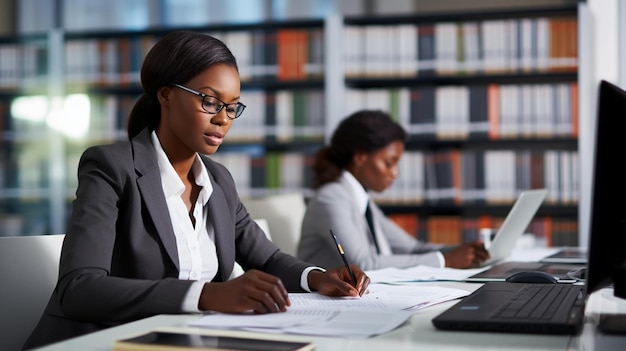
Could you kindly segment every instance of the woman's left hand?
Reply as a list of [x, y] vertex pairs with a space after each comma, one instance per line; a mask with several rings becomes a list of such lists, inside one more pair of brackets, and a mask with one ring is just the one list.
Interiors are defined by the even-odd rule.
[[354, 284], [351, 274], [345, 266], [343, 266], [324, 272], [315, 270], [310, 272], [308, 276], [308, 282], [311, 290], [316, 291], [323, 295], [332, 296], [361, 296], [365, 293], [370, 282], [370, 279], [358, 266], [350, 265], [356, 279], [356, 284]]

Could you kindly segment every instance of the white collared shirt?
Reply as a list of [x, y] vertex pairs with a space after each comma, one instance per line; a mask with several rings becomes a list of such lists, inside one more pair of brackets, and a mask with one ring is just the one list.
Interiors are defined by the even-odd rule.
[[218, 270], [217, 252], [213, 240], [214, 236], [213, 227], [207, 228], [208, 202], [213, 190], [208, 173], [198, 155], [192, 166], [192, 170], [196, 183], [201, 189], [193, 209], [193, 215], [196, 224], [194, 228], [190, 219], [187, 208], [183, 201], [181, 196], [185, 189], [184, 185], [171, 164], [161, 145], [155, 132], [151, 132], [152, 141], [155, 148], [162, 182], [162, 187], [166, 200], [175, 236], [179, 261], [179, 279], [197, 281], [189, 291], [182, 308], [187, 311], [198, 312], [198, 302], [202, 288], [205, 282], [210, 282], [215, 276]]
[[[190, 280], [195, 280], [188, 292], [183, 302], [183, 310], [187, 312], [201, 312], [198, 308], [198, 303], [204, 283], [211, 281], [215, 276], [219, 267], [214, 239], [215, 235], [213, 226], [207, 228], [208, 202], [213, 190], [208, 173], [198, 155], [192, 167], [196, 184], [200, 186], [201, 190], [195, 205], [193, 215], [196, 223], [195, 228], [191, 222], [186, 207], [181, 197], [184, 190], [184, 185], [178, 176], [165, 153], [154, 130], [151, 135], [152, 141], [155, 148], [162, 182], [162, 187], [166, 200], [176, 239], [179, 262], [179, 279]], [[307, 267], [301, 275], [300, 286], [306, 291], [311, 291], [308, 285], [308, 274], [313, 270], [326, 271], [321, 267]]]

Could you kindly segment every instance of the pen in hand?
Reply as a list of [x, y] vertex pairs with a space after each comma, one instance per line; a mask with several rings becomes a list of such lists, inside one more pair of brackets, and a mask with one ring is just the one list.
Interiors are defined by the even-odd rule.
[[357, 280], [354, 274], [354, 273], [350, 267], [346, 258], [343, 250], [342, 247], [338, 241], [332, 230], [330, 230], [330, 233], [336, 245], [342, 259], [346, 268], [348, 271], [353, 281], [355, 288], [357, 284]]

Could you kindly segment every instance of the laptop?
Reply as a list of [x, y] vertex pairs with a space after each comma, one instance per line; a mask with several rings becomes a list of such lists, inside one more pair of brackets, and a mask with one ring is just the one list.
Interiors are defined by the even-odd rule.
[[578, 271], [585, 266], [579, 264], [535, 262], [517, 261], [508, 261], [496, 264], [489, 268], [481, 272], [471, 275], [463, 280], [467, 282], [481, 282], [504, 281], [509, 277], [518, 272], [537, 271], [547, 273], [556, 278], [559, 283], [574, 283], [579, 281]]
[[[549, 334], [577, 334], [583, 325], [584, 307], [586, 299], [584, 284], [576, 283], [581, 265], [562, 265], [537, 262], [514, 262], [508, 261], [499, 263], [482, 272], [469, 277], [465, 281], [487, 281], [484, 285], [431, 320], [436, 328], [444, 330], [506, 332]], [[527, 227], [548, 192], [544, 189], [523, 192], [520, 196], [507, 216], [489, 249], [492, 257], [487, 264], [492, 264], [509, 257], [517, 241]], [[559, 278], [558, 283], [525, 283], [504, 281], [508, 277], [519, 271], [543, 271]], [[567, 279], [570, 284], [563, 284]], [[548, 265], [554, 265], [551, 270]]]
[[[575, 334], [580, 331], [584, 320], [585, 288], [584, 284], [553, 284], [502, 282], [488, 282], [453, 306], [431, 320], [436, 328], [446, 330], [532, 333], [540, 334]], [[523, 303], [532, 297], [536, 299]]]
[[587, 261], [587, 250], [583, 248], [575, 247], [569, 247], [560, 249], [556, 252], [541, 259], [540, 262], [553, 263], [562, 263], [585, 264]]
[[522, 191], [507, 215], [488, 248], [491, 258], [480, 265], [487, 266], [503, 260], [510, 256], [517, 242], [528, 226], [543, 202], [548, 192], [546, 188]]

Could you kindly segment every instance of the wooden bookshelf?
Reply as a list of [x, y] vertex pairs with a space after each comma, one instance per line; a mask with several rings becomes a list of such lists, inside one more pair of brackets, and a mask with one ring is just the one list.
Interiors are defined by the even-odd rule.
[[580, 188], [578, 150], [578, 81], [577, 6], [560, 6], [551, 8], [378, 17], [348, 17], [343, 19], [346, 115], [362, 107], [389, 111], [411, 136], [401, 163], [399, 177], [391, 188], [375, 197], [384, 210], [411, 233], [424, 240], [448, 244], [477, 239], [480, 226], [497, 227], [521, 190], [542, 187], [550, 189], [549, 196], [529, 229], [546, 245], [578, 245], [577, 208]]
[[[398, 182], [376, 200], [401, 223], [413, 223], [415, 235], [428, 240], [425, 228], [436, 226], [439, 215], [455, 220], [459, 241], [473, 237], [470, 229], [482, 225], [474, 219], [481, 216], [499, 217], [512, 203], [518, 190], [559, 183], [537, 218], [549, 223], [576, 219], [578, 130], [577, 125], [577, 83], [576, 8], [568, 5], [550, 8], [415, 15], [339, 18], [340, 25], [329, 25], [329, 20], [298, 20], [216, 25], [187, 28], [150, 28], [143, 30], [98, 31], [60, 34], [60, 44], [49, 35], [0, 38], [0, 59], [0, 140], [3, 144], [0, 183], [0, 212], [21, 213], [27, 206], [24, 201], [37, 202], [35, 218], [44, 232], [51, 211], [40, 210], [42, 202], [60, 192], [51, 190], [49, 176], [54, 173], [45, 153], [62, 152], [62, 192], [70, 203], [75, 187], [75, 172], [80, 154], [87, 146], [126, 139], [127, 115], [140, 93], [139, 72], [144, 55], [158, 39], [173, 30], [182, 29], [209, 33], [225, 41], [237, 58], [242, 79], [242, 101], [249, 106], [241, 119], [236, 120], [227, 141], [214, 157], [230, 167], [243, 197], [283, 191], [302, 191], [310, 195], [312, 154], [328, 139], [336, 122], [359, 108], [379, 108], [387, 110], [411, 133]], [[78, 140], [45, 129], [45, 125], [15, 120], [9, 111], [12, 101], [21, 96], [52, 93], [60, 85], [60, 94], [87, 94], [90, 102], [90, 122], [86, 138]], [[508, 187], [494, 192], [488, 181], [493, 173], [509, 174]], [[569, 242], [568, 233], [548, 236], [547, 244]], [[42, 150], [26, 152], [25, 145], [40, 138]], [[48, 72], [52, 58], [63, 63], [52, 72]], [[503, 172], [490, 171], [493, 158]], [[547, 44], [553, 37], [565, 45]], [[336, 39], [343, 45], [333, 46], [328, 38]]]

